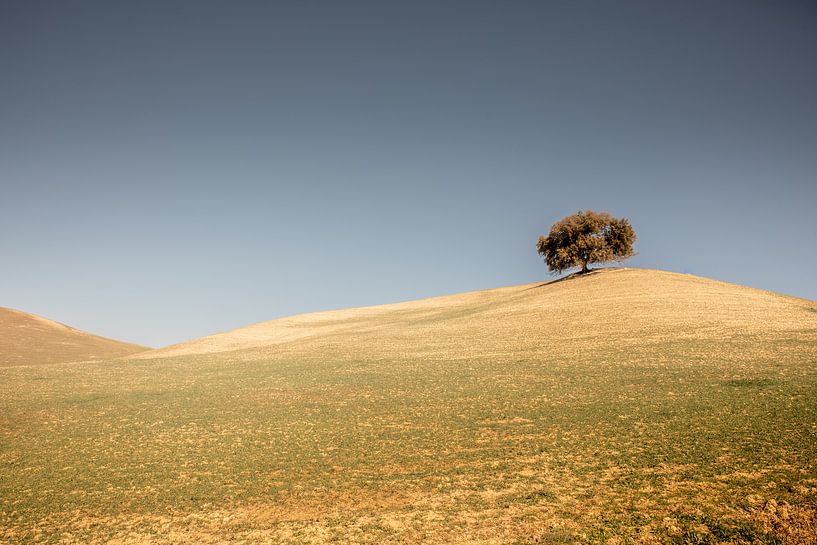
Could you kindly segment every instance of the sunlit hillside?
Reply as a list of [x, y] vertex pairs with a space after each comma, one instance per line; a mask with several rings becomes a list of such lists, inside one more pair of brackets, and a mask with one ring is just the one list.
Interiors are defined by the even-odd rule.
[[35, 365], [60, 362], [109, 359], [127, 355], [146, 350], [145, 347], [96, 336], [42, 317], [11, 309], [0, 307], [0, 366], [19, 365]]
[[260, 357], [270, 354], [335, 352], [384, 357], [420, 357], [459, 361], [477, 357], [510, 357], [591, 352], [595, 347], [627, 349], [669, 340], [728, 340], [749, 335], [785, 335], [789, 332], [813, 331], [817, 323], [817, 303], [699, 277], [654, 270], [630, 269], [603, 269], [586, 276], [573, 276], [562, 280], [459, 294], [388, 305], [311, 313], [266, 322], [140, 354], [138, 359], [240, 351], [243, 357]]
[[540, 544], [545, 543], [815, 543], [817, 532], [817, 303], [688, 275], [633, 269], [610, 269], [561, 280], [376, 307], [323, 312], [281, 319], [114, 361], [0, 368], [0, 543], [370, 543]]

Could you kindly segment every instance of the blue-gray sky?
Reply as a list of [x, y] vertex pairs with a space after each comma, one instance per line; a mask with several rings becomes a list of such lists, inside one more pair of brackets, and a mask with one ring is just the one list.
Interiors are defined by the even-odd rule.
[[555, 221], [580, 209], [599, 209], [630, 218], [640, 238], [631, 265], [687, 272], [817, 300], [817, 6], [811, 2], [724, 1], [294, 2], [45, 2], [4, 0], [0, 14], [0, 305], [37, 313], [102, 335], [158, 346], [297, 312], [383, 303], [549, 278], [534, 242]]

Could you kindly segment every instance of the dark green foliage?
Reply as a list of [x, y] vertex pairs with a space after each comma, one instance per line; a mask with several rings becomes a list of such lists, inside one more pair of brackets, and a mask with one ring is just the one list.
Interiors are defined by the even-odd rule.
[[623, 260], [634, 255], [633, 245], [636, 239], [634, 231], [627, 218], [615, 218], [606, 212], [580, 211], [564, 218], [553, 225], [547, 237], [540, 236], [537, 245], [538, 253], [542, 255], [551, 272], [558, 273], [576, 267], [581, 267], [581, 272], [588, 272], [588, 264]]

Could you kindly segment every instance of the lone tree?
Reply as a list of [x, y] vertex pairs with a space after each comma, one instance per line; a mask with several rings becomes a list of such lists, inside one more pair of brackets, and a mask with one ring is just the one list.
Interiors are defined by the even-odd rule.
[[621, 261], [634, 255], [633, 244], [636, 239], [636, 235], [627, 218], [615, 218], [606, 212], [580, 211], [553, 224], [547, 237], [540, 235], [537, 245], [538, 253], [542, 255], [551, 272], [560, 273], [574, 267], [581, 267], [581, 274], [589, 271], [588, 264], [615, 261]]

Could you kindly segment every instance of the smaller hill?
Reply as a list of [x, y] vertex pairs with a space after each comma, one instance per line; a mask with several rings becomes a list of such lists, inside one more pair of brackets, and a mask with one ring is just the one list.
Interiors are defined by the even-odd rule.
[[116, 358], [147, 350], [147, 348], [94, 335], [42, 317], [12, 309], [0, 307], [0, 367], [20, 365], [32, 365]]

